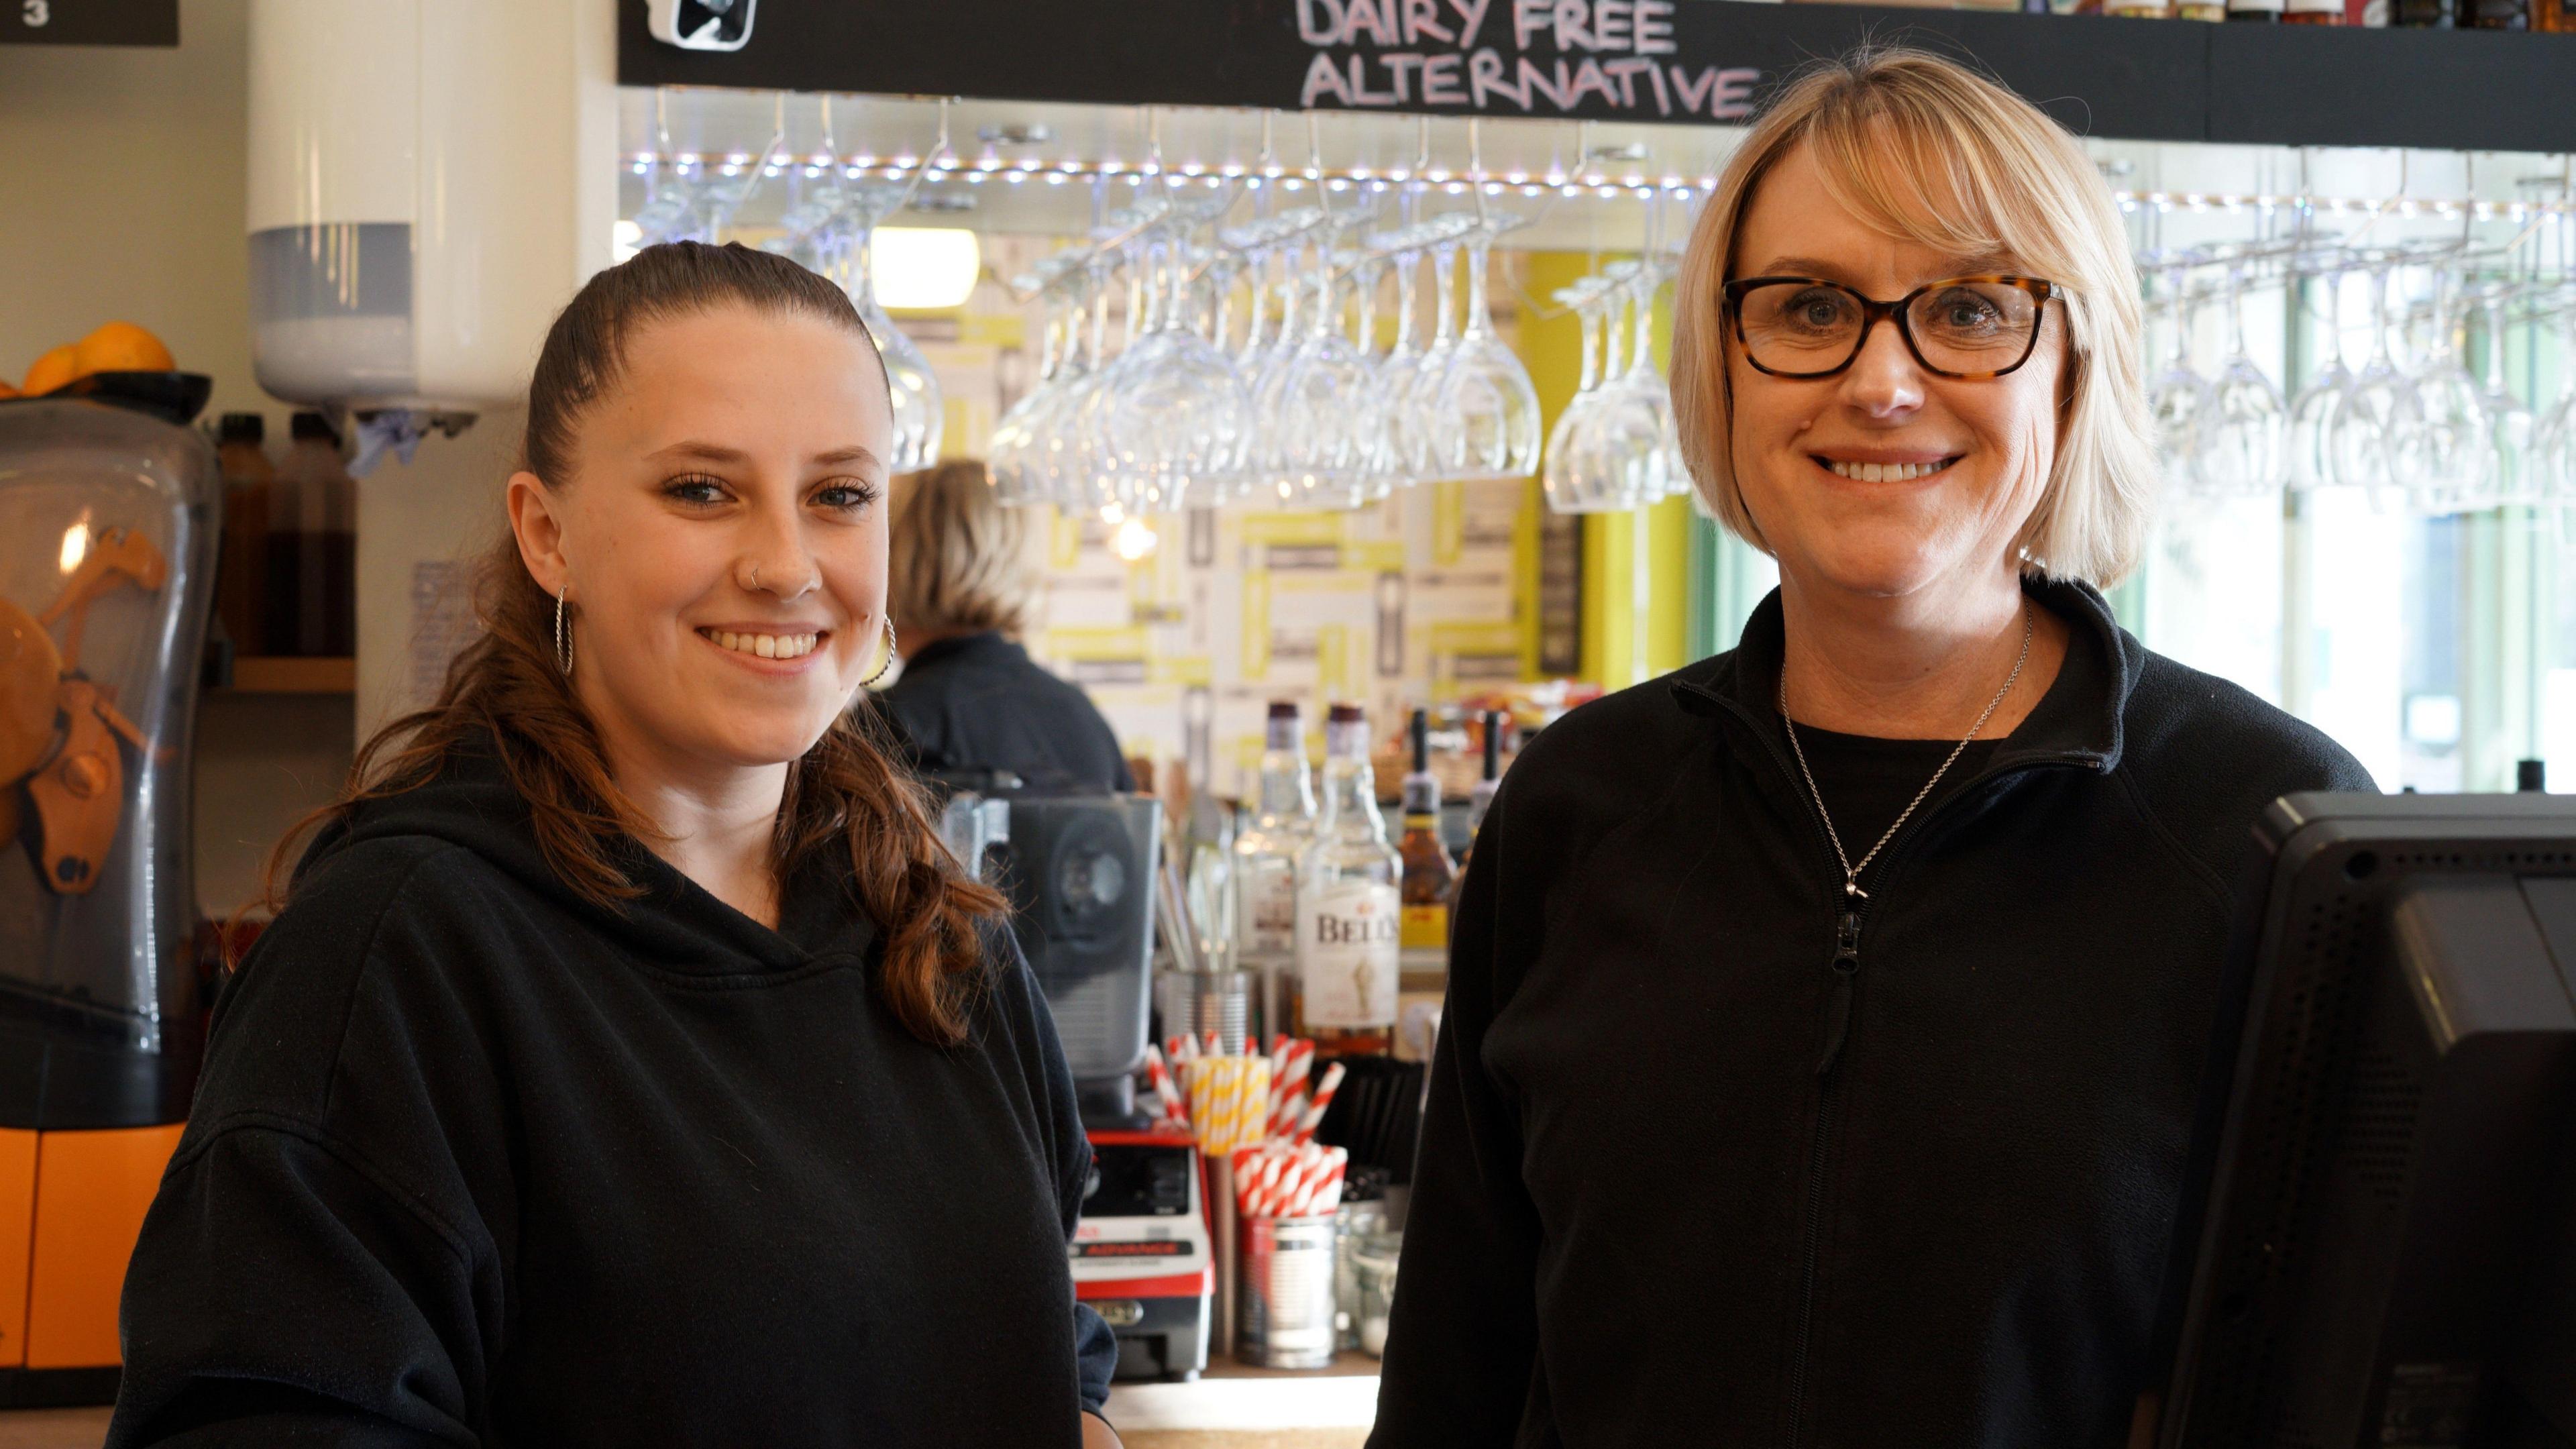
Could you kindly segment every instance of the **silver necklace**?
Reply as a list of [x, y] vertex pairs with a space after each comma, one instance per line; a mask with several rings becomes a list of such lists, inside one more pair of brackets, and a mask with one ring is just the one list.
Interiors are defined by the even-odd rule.
[[2034, 620], [2029, 602], [2024, 598], [2022, 612], [2024, 626], [2019, 653], [2007, 679], [1963, 738], [1881, 837], [1855, 865], [1847, 855], [1801, 748], [1795, 727], [1786, 710], [1785, 668], [1778, 691], [1778, 708], [1801, 771], [1837, 857], [1846, 874], [1845, 889], [1848, 898], [1865, 901], [1869, 896], [1856, 885], [1859, 874], [1880, 854], [1976, 736], [2010, 692], [2026, 662], [2033, 633]]

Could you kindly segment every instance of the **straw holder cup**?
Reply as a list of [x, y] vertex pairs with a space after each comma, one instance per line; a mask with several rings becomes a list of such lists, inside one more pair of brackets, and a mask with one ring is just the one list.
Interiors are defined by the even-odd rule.
[[1241, 1218], [1239, 1226], [1242, 1254], [1237, 1297], [1241, 1308], [1237, 1356], [1250, 1365], [1273, 1369], [1316, 1369], [1330, 1366], [1336, 1350], [1336, 1248], [1334, 1216], [1330, 1214], [1300, 1218]]

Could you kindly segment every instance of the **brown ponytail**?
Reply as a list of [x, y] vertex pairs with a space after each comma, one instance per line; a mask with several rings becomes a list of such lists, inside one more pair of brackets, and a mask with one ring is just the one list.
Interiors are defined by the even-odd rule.
[[[461, 744], [488, 737], [514, 789], [528, 802], [543, 855], [570, 890], [605, 906], [643, 893], [614, 859], [620, 837], [655, 838], [659, 830], [611, 781], [601, 741], [554, 660], [553, 601], [529, 575], [507, 530], [479, 561], [475, 609], [485, 632], [452, 661], [437, 700], [379, 730], [359, 752], [341, 798], [301, 820], [270, 855], [260, 906], [282, 908], [295, 845], [311, 826], [345, 819], [359, 803], [403, 793], [432, 781]], [[1002, 896], [965, 876], [938, 836], [921, 786], [894, 766], [870, 709], [842, 713], [807, 754], [792, 763], [772, 847], [781, 881], [817, 850], [845, 850], [859, 903], [884, 935], [879, 983], [886, 1004], [914, 1036], [943, 1045], [963, 1039], [965, 1005], [984, 975], [982, 925], [1007, 911]], [[770, 313], [818, 317], [867, 336], [853, 305], [837, 286], [784, 258], [742, 247], [681, 243], [653, 246], [594, 276], [554, 321], [532, 376], [524, 450], [527, 468], [553, 487], [564, 486], [580, 414], [618, 380], [628, 336], [643, 325], [732, 303]]]

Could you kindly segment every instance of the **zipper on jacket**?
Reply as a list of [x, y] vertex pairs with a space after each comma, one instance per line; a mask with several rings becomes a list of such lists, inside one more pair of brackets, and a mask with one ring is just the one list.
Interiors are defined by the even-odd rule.
[[1861, 907], [1858, 901], [1847, 902], [1838, 918], [1836, 951], [1831, 964], [1834, 980], [1825, 1042], [1816, 1070], [1819, 1076], [1830, 1075], [1838, 1060], [1849, 1029], [1856, 978], [1860, 966], [1859, 947], [1862, 922]]
[[[1833, 981], [1824, 1041], [1816, 1069], [1819, 1085], [1817, 1116], [1811, 1140], [1801, 1238], [1800, 1300], [1788, 1381], [1789, 1423], [1783, 1449], [1802, 1449], [1806, 1441], [1807, 1383], [1821, 1259], [1826, 1190], [1841, 1075], [1837, 1070], [1849, 1038], [1860, 963], [1859, 947], [1869, 898], [1844, 894], [1837, 880]], [[1986, 769], [1966, 780], [1888, 843], [1879, 878], [1882, 890], [1894, 876], [1907, 847], [1950, 808], [1979, 794], [1989, 782], [2045, 764], [2089, 764], [2083, 756], [2062, 755], [2028, 758], [2006, 766], [1989, 761]], [[1746, 707], [1704, 686], [1688, 684], [1681, 686], [1720, 705], [1748, 725], [1786, 778], [1803, 783], [1804, 776]], [[1807, 791], [1799, 792], [1820, 846], [1831, 848], [1820, 807]]]
[[1834, 977], [1824, 1045], [1815, 1071], [1819, 1080], [1817, 1115], [1811, 1141], [1801, 1233], [1800, 1303], [1788, 1384], [1790, 1417], [1786, 1449], [1797, 1449], [1804, 1443], [1808, 1369], [1820, 1268], [1826, 1194], [1840, 1082], [1836, 1069], [1849, 1031], [1859, 968], [1864, 902], [1847, 897], [1837, 914], [1835, 953], [1830, 964]]

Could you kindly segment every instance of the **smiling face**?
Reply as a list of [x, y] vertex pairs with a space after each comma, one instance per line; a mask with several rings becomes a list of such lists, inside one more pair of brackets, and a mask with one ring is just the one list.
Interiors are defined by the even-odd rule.
[[[1952, 379], [1930, 372], [1915, 359], [1892, 321], [1871, 328], [1849, 369], [1809, 380], [1772, 376], [1753, 368], [1731, 330], [1725, 354], [1732, 402], [1731, 464], [1747, 510], [1789, 580], [1875, 598], [1903, 598], [1990, 587], [1995, 576], [2015, 574], [2014, 542], [2042, 497], [2056, 455], [2066, 340], [2063, 312], [2054, 303], [2044, 311], [2036, 348], [2018, 370], [1987, 380]], [[1974, 274], [2025, 271], [2007, 256], [1952, 256], [1869, 225], [1833, 194], [1806, 145], [1784, 152], [1756, 187], [1737, 232], [1730, 277], [1795, 275], [1837, 282], [1871, 299], [1894, 300], [1932, 281]]]
[[884, 375], [865, 337], [821, 319], [730, 304], [647, 325], [626, 339], [622, 373], [578, 419], [571, 478], [552, 488], [526, 472], [511, 479], [510, 510], [524, 560], [543, 589], [570, 588], [575, 691], [616, 754], [641, 749], [683, 768], [773, 767], [804, 755], [879, 664], [888, 547], [882, 509], [893, 419]]

